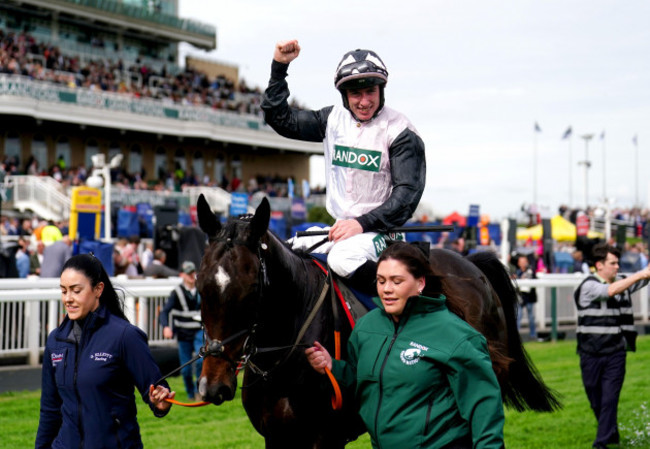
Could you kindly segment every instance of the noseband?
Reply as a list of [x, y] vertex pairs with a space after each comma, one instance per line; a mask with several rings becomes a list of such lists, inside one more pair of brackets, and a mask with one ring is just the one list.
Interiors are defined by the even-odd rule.
[[[229, 357], [225, 352], [225, 345], [249, 333], [249, 330], [244, 329], [230, 336], [222, 341], [210, 338], [206, 330], [204, 328], [204, 334], [205, 346], [202, 346], [199, 351], [199, 356], [203, 358], [207, 356], [212, 356], [226, 360], [233, 368], [236, 372], [239, 366], [239, 362], [236, 362]], [[241, 357], [243, 362], [247, 361], [247, 356], [245, 354]], [[244, 350], [246, 349], [248, 338], [244, 346]]]

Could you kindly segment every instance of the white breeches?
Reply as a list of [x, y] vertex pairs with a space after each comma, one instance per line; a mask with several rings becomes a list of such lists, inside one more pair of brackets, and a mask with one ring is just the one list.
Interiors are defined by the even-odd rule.
[[[381, 234], [371, 232], [354, 235], [349, 238], [335, 243], [328, 241], [317, 248], [312, 252], [319, 253], [328, 254], [328, 265], [336, 274], [342, 277], [348, 278], [362, 265], [369, 260], [376, 262], [382, 251], [386, 248], [385, 237]], [[327, 236], [305, 236], [307, 237], [293, 238], [289, 240], [294, 249], [306, 250], [326, 237]], [[330, 228], [311, 227], [306, 231], [325, 230]]]

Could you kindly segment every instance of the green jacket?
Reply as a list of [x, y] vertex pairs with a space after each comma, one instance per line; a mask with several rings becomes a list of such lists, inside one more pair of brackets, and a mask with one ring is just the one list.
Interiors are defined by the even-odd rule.
[[416, 296], [409, 299], [398, 324], [384, 310], [378, 298], [379, 307], [369, 312], [358, 321], [348, 342], [348, 361], [333, 361], [333, 373], [345, 386], [355, 385], [361, 416], [371, 436], [373, 447], [386, 449], [429, 448], [443, 448], [453, 443], [453, 447], [496, 449], [504, 448], [503, 435], [504, 416], [500, 389], [492, 367], [485, 338], [468, 324], [446, 308], [444, 296], [433, 298]]

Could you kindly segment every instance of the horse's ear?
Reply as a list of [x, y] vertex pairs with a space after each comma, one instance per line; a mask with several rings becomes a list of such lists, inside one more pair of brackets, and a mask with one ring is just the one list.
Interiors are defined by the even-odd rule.
[[251, 240], [256, 241], [260, 239], [266, 232], [268, 228], [270, 219], [270, 205], [268, 200], [265, 196], [257, 208], [255, 213], [250, 223], [251, 234], [250, 236]]
[[199, 224], [200, 228], [210, 237], [216, 236], [221, 228], [221, 224], [212, 211], [203, 194], [200, 195], [197, 201], [197, 212]]

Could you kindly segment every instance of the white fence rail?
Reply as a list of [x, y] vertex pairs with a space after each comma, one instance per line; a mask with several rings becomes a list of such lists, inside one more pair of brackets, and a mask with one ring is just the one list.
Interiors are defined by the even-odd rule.
[[51, 177], [47, 176], [13, 175], [7, 177], [5, 180], [6, 185], [11, 188], [11, 199], [14, 208], [24, 211], [28, 209], [32, 210], [42, 217], [48, 220], [59, 220], [68, 219], [70, 212], [70, 198], [63, 189], [60, 183]]
[[[59, 280], [55, 278], [30, 280], [0, 279], [0, 358], [15, 357], [25, 357], [29, 365], [38, 365], [48, 334], [58, 326], [65, 314], [60, 299]], [[180, 277], [164, 279], [113, 279], [114, 285], [125, 292], [125, 313], [131, 322], [137, 325], [148, 335], [150, 344], [154, 345], [163, 344], [162, 330], [158, 322], [158, 314], [173, 288], [181, 282]]]
[[[48, 334], [59, 324], [65, 313], [60, 300], [60, 290], [57, 279], [46, 279], [25, 280], [15, 279], [0, 279], [0, 358], [15, 357], [25, 357], [29, 365], [38, 365]], [[158, 321], [158, 314], [172, 289], [181, 282], [180, 278], [158, 279], [121, 279], [115, 278], [113, 283], [125, 292], [125, 310], [127, 317], [147, 334], [151, 345], [165, 344]], [[538, 329], [545, 330], [549, 328], [555, 333], [558, 325], [575, 325], [577, 317], [573, 299], [573, 292], [583, 279], [581, 275], [552, 274], [543, 276], [535, 280], [518, 280], [519, 286], [531, 286], [537, 289], [536, 319]], [[648, 287], [633, 295], [633, 306], [636, 322], [648, 323]], [[527, 317], [521, 321], [526, 324]]]
[[[522, 286], [536, 287], [538, 301], [535, 306], [535, 313], [537, 329], [544, 331], [550, 327], [553, 339], [555, 339], [558, 325], [575, 325], [577, 321], [577, 314], [573, 294], [575, 290], [586, 276], [582, 274], [540, 274], [538, 279], [530, 280], [518, 280], [517, 285]], [[649, 288], [645, 287], [632, 295], [633, 301], [633, 309], [636, 322], [649, 323]], [[521, 322], [527, 325], [527, 316]]]

